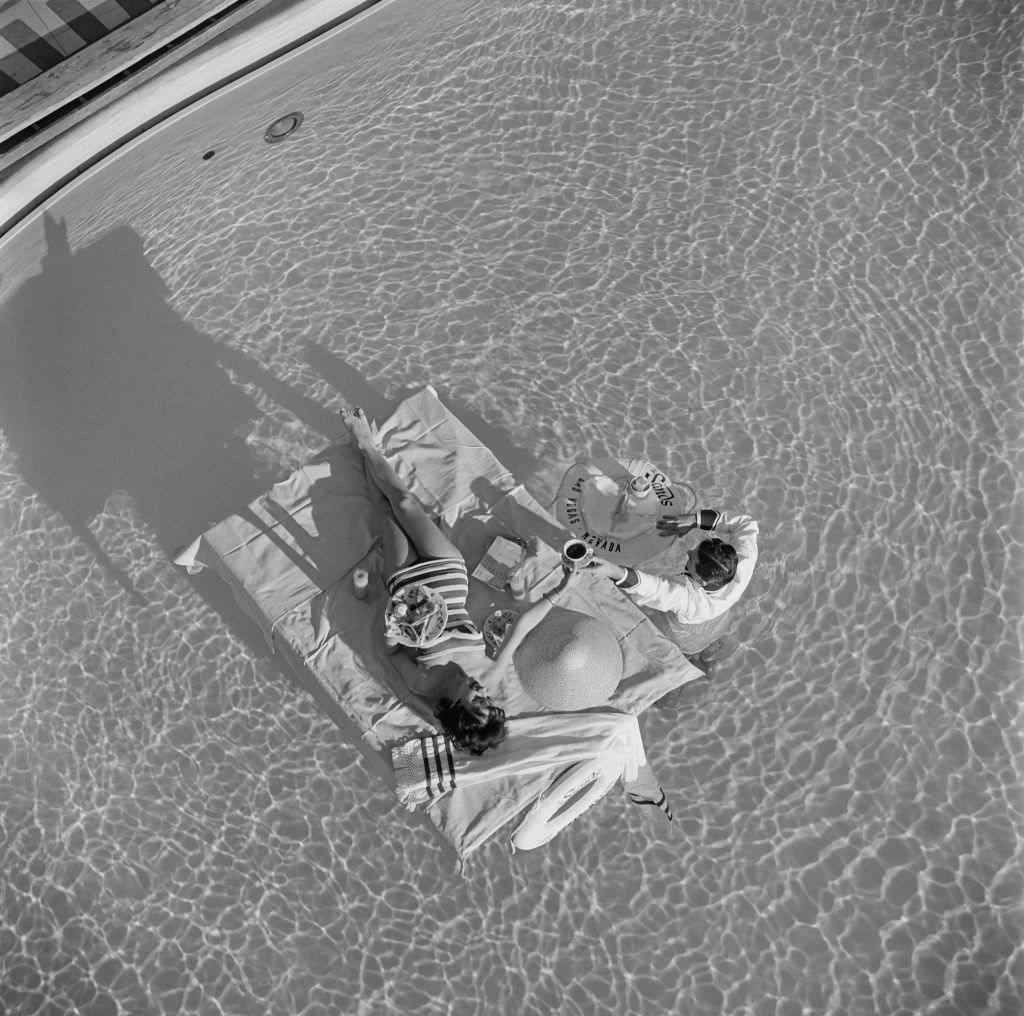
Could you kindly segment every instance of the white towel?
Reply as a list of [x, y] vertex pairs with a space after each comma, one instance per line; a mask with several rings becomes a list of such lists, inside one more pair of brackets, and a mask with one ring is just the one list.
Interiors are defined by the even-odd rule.
[[646, 757], [636, 716], [609, 708], [594, 711], [544, 714], [514, 718], [508, 721], [508, 736], [503, 743], [478, 757], [458, 751], [444, 735], [421, 737], [392, 748], [392, 762], [397, 780], [397, 795], [410, 810], [458, 787], [467, 787], [510, 776], [529, 776], [549, 771], [554, 772], [578, 761], [609, 759], [619, 766], [622, 781], [627, 784], [636, 780], [641, 767], [646, 766]]

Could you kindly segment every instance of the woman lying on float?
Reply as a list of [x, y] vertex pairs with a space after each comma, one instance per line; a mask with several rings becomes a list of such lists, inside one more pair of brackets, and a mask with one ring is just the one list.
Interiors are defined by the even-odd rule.
[[[364, 411], [358, 408], [340, 411], [355, 448], [362, 454], [371, 497], [377, 497], [382, 529], [383, 569], [390, 601], [385, 616], [395, 618], [396, 610], [414, 603], [418, 614], [414, 625], [395, 624], [393, 634], [417, 662], [421, 679], [412, 690], [430, 707], [443, 730], [460, 750], [477, 755], [501, 743], [506, 737], [506, 715], [486, 691], [490, 676], [504, 673], [528, 635], [548, 616], [556, 596], [580, 581], [578, 573], [566, 573], [559, 584], [519, 617], [494, 661], [487, 658], [483, 636], [466, 609], [468, 578], [466, 563], [460, 551], [426, 514], [379, 448]], [[563, 684], [558, 668], [559, 658], [588, 676], [591, 688], [600, 690], [599, 702], [608, 699], [622, 675], [621, 655], [614, 637], [593, 619], [568, 611], [575, 617], [545, 632], [544, 642], [528, 649], [513, 664], [528, 694], [544, 683]], [[579, 708], [574, 696], [563, 693], [559, 701], [563, 709]]]

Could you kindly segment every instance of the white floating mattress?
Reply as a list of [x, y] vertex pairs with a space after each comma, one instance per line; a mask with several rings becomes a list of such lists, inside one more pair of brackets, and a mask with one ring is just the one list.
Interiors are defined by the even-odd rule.
[[[389, 747], [435, 729], [432, 718], [418, 710], [404, 679], [416, 666], [404, 653], [388, 654], [383, 642], [381, 618], [385, 596], [380, 571], [380, 546], [361, 461], [346, 436], [248, 506], [211, 528], [174, 559], [191, 571], [211, 567], [230, 585], [240, 605], [259, 625], [278, 656], [394, 789]], [[473, 569], [495, 534], [538, 537], [538, 550], [525, 565], [533, 600], [560, 578], [559, 551], [568, 534], [498, 460], [441, 402], [433, 388], [427, 387], [401, 402], [379, 429], [385, 454], [425, 509], [442, 523]], [[587, 577], [578, 595], [564, 604], [602, 619], [615, 631], [624, 655], [624, 676], [609, 704], [635, 715], [671, 690], [701, 675], [629, 599], [606, 581]], [[549, 785], [551, 774], [491, 782], [484, 788], [460, 788], [429, 805], [426, 814], [455, 855], [462, 860], [511, 822]], [[496, 607], [522, 608], [508, 596], [472, 579], [468, 607], [478, 625]], [[541, 711], [510, 673], [493, 692], [509, 716]], [[363, 601], [353, 597], [351, 575], [360, 564], [371, 572], [370, 592]]]

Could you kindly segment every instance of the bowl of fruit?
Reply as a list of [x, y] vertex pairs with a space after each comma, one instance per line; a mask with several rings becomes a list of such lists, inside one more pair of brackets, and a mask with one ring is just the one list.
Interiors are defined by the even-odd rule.
[[498, 609], [491, 613], [485, 620], [482, 628], [482, 632], [486, 646], [492, 656], [497, 654], [519, 616], [517, 612], [506, 609]]
[[420, 584], [409, 584], [396, 592], [387, 603], [384, 617], [385, 635], [391, 641], [410, 647], [425, 648], [442, 638], [447, 620], [447, 607], [442, 596], [430, 587]]

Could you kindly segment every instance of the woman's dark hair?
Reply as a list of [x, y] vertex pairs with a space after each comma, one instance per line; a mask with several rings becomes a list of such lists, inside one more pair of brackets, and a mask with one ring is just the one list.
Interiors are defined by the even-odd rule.
[[503, 709], [493, 704], [487, 707], [487, 716], [483, 719], [463, 702], [444, 698], [439, 701], [434, 712], [445, 734], [449, 736], [458, 749], [477, 756], [503, 742], [507, 735], [506, 717]]
[[704, 583], [704, 588], [708, 591], [715, 591], [722, 588], [734, 578], [738, 562], [738, 556], [734, 547], [717, 538], [703, 540], [697, 547], [697, 557], [694, 564], [694, 572]]

